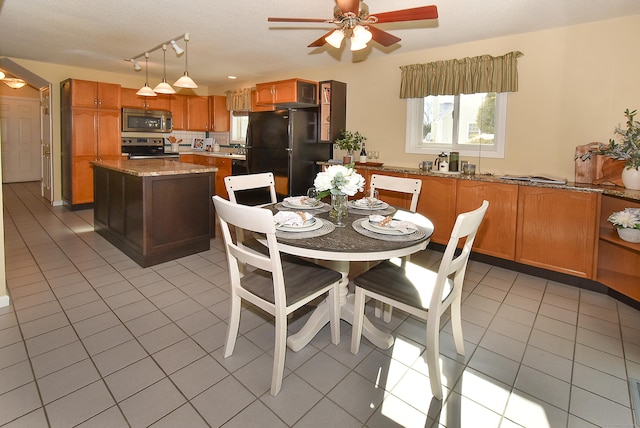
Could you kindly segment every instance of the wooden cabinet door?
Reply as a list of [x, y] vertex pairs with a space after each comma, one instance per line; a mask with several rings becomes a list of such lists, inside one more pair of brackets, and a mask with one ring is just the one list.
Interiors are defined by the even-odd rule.
[[178, 94], [171, 95], [171, 103], [170, 103], [172, 115], [172, 125], [174, 130], [182, 130], [187, 129], [186, 112], [186, 96]]
[[97, 117], [97, 158], [100, 160], [118, 160], [122, 156], [120, 127], [121, 119], [120, 111], [116, 110], [100, 110], [96, 113]]
[[276, 103], [292, 103], [297, 101], [297, 93], [296, 80], [287, 80], [274, 83], [274, 94]]
[[266, 111], [271, 111], [275, 110], [275, 106], [272, 104], [266, 105], [268, 104], [262, 105], [260, 105], [258, 98], [258, 93], [257, 89], [252, 89], [251, 94], [251, 111], [253, 112]]
[[117, 84], [113, 84], [101, 82], [96, 82], [98, 103], [97, 107], [105, 109], [114, 109], [119, 110], [121, 107], [121, 86]]
[[187, 129], [193, 131], [209, 131], [209, 101], [207, 96], [189, 96], [186, 103], [187, 107]]
[[228, 194], [224, 182], [224, 178], [232, 174], [231, 170], [232, 164], [232, 160], [225, 158], [212, 158], [215, 159], [215, 166], [218, 167], [218, 171], [215, 177], [216, 190], [216, 194], [228, 200]]
[[73, 107], [92, 108], [98, 108], [98, 102], [97, 83], [98, 82], [74, 79], [71, 82], [71, 104]]
[[155, 97], [144, 97], [137, 95], [137, 89], [129, 88], [121, 88], [121, 103], [123, 108], [137, 108], [151, 110], [163, 110], [167, 111], [171, 110], [171, 95], [160, 94]]
[[516, 261], [522, 263], [585, 278], [593, 278], [596, 241], [598, 202], [598, 195], [594, 193], [528, 186], [520, 186], [518, 201], [518, 213], [516, 251]]
[[90, 162], [96, 159], [92, 156], [74, 156], [72, 159], [72, 172], [73, 176], [71, 181], [72, 191], [72, 204], [84, 204], [93, 203], [94, 199], [93, 178], [93, 168]]
[[430, 241], [441, 244], [446, 244], [449, 240], [456, 216], [456, 196], [457, 188], [456, 184], [457, 180], [453, 178], [447, 178], [432, 176], [409, 175], [410, 178], [422, 179], [422, 187], [418, 202], [417, 212], [427, 217], [434, 224], [434, 231]]
[[137, 89], [129, 88], [121, 88], [121, 103], [123, 108], [144, 108], [143, 97], [136, 95]]
[[489, 200], [489, 207], [476, 236], [473, 247], [473, 251], [513, 261], [515, 256], [516, 227], [519, 185], [482, 182], [483, 181], [457, 180], [456, 215], [476, 209], [482, 204], [483, 200]]
[[195, 163], [195, 156], [191, 154], [185, 155], [187, 154], [181, 154], [180, 157], [180, 162], [189, 163]]
[[97, 118], [95, 109], [84, 109], [72, 108], [71, 151], [71, 156], [91, 157], [91, 160], [95, 160], [97, 153]]
[[271, 83], [256, 84], [256, 104], [261, 105], [273, 105], [275, 102], [275, 84]]
[[230, 113], [226, 106], [226, 97], [215, 95], [209, 97], [210, 126], [210, 130], [216, 132], [229, 132], [230, 128]]

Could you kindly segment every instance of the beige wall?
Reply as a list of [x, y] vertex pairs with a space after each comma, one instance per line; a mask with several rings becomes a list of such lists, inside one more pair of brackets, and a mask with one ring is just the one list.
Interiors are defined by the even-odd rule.
[[[624, 123], [623, 110], [640, 108], [640, 86], [637, 79], [640, 69], [640, 57], [633, 52], [633, 42], [640, 37], [640, 14], [629, 17], [468, 43], [409, 53], [401, 53], [351, 64], [351, 51], [342, 52], [343, 62], [324, 68], [294, 71], [286, 74], [264, 77], [261, 81], [298, 77], [314, 80], [338, 80], [348, 83], [347, 127], [368, 136], [367, 144], [370, 149], [379, 149], [384, 164], [414, 167], [424, 156], [404, 153], [406, 101], [398, 98], [401, 65], [486, 54], [499, 55], [516, 50], [525, 53], [519, 60], [520, 91], [509, 94], [506, 155], [504, 159], [481, 159], [480, 171], [501, 174], [546, 174], [574, 180], [574, 147], [594, 141], [607, 141], [613, 134], [614, 126]], [[60, 201], [60, 143], [59, 108], [59, 82], [69, 77], [117, 83], [129, 87], [139, 87], [144, 81], [143, 75], [133, 72], [115, 73], [70, 67], [11, 58], [17, 63], [52, 83], [54, 154], [54, 198]], [[199, 94], [221, 94], [227, 89], [252, 86], [256, 81], [240, 81], [224, 87], [198, 88]]]
[[[574, 147], [594, 141], [608, 141], [617, 125], [624, 123], [623, 110], [640, 108], [640, 56], [634, 53], [634, 41], [640, 39], [640, 14], [630, 17], [444, 47], [368, 60], [359, 63], [339, 65], [307, 72], [273, 77], [301, 77], [317, 80], [338, 80], [348, 83], [347, 129], [357, 130], [368, 137], [367, 146], [381, 151], [381, 161], [388, 165], [415, 167], [424, 156], [404, 153], [406, 102], [398, 97], [401, 65], [475, 56], [484, 54], [499, 55], [516, 50], [525, 53], [518, 61], [520, 90], [509, 95], [506, 155], [504, 159], [481, 159], [481, 171], [499, 174], [547, 174], [574, 180]], [[351, 54], [348, 50], [343, 53], [343, 59], [349, 59]], [[250, 86], [251, 82], [236, 86]]]

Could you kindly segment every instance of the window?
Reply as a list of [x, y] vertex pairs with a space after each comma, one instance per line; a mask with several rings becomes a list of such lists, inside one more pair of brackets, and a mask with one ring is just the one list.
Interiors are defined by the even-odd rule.
[[407, 98], [407, 130], [406, 153], [435, 154], [444, 151], [457, 151], [464, 156], [478, 156], [498, 158], [504, 157], [507, 93], [492, 93], [463, 94], [455, 96], [451, 95], [429, 96], [422, 98]]
[[249, 119], [248, 112], [236, 111], [232, 111], [231, 114], [230, 139], [233, 144], [245, 144], [246, 140], [246, 135], [248, 124]]

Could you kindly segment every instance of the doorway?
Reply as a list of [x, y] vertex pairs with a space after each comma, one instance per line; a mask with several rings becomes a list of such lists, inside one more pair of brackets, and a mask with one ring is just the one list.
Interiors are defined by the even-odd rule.
[[16, 97], [4, 97], [0, 98], [0, 120], [2, 124], [2, 183], [37, 181], [41, 179], [41, 167], [40, 144], [41, 133], [40, 118], [40, 99]]

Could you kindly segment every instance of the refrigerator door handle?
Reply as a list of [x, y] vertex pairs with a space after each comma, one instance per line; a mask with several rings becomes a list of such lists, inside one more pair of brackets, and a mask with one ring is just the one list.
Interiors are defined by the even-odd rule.
[[293, 148], [288, 147], [286, 148], [285, 149], [285, 150], [290, 152], [293, 151]]

